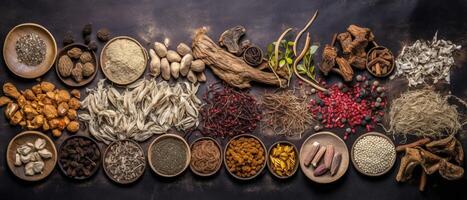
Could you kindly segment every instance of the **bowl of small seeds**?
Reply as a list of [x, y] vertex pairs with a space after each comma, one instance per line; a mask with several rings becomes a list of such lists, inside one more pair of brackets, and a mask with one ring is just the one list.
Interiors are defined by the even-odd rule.
[[276, 178], [282, 179], [289, 178], [295, 174], [297, 170], [299, 165], [298, 152], [295, 146], [291, 143], [287, 141], [278, 141], [271, 146], [268, 151], [268, 155], [267, 164], [269, 170]]
[[263, 142], [258, 138], [250, 134], [242, 134], [232, 138], [227, 144], [224, 150], [224, 163], [227, 170], [232, 176], [240, 180], [249, 180], [254, 178], [258, 176], [264, 169], [266, 165], [266, 148]]
[[191, 154], [190, 152], [190, 148], [185, 140], [181, 137], [177, 135], [173, 134], [165, 134], [160, 136], [153, 140], [148, 149], [148, 156], [149, 164], [152, 170], [158, 175], [165, 177], [174, 177], [179, 175], [186, 170], [190, 163]]
[[134, 182], [140, 178], [144, 173], [146, 165], [146, 161], [143, 149], [139, 144], [132, 140], [127, 139], [125, 140], [118, 140], [111, 143], [107, 148], [104, 153], [103, 160], [103, 167], [106, 174], [110, 179], [117, 183], [122, 184], [129, 184]]
[[356, 140], [352, 146], [351, 155], [351, 159], [354, 166], [359, 172], [365, 175], [370, 176], [380, 176], [388, 172], [393, 166], [396, 160], [396, 153], [395, 146], [391, 139], [384, 135], [380, 133], [374, 132], [370, 132], [360, 136]]

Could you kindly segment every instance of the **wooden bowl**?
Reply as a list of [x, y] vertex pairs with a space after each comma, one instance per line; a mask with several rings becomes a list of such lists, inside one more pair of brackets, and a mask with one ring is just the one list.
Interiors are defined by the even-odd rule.
[[[391, 51], [387, 48], [383, 46], [375, 46], [368, 51], [366, 59], [366, 68], [369, 73], [376, 77], [382, 78], [385, 77], [389, 76], [391, 74], [395, 67], [395, 60], [394, 56]], [[378, 75], [371, 70], [369, 65], [369, 57], [372, 52], [372, 51], [377, 50], [385, 50], [383, 49], [387, 49], [389, 53], [390, 53], [393, 58], [393, 60], [389, 70], [388, 69], [387, 73], [380, 75]]]
[[[193, 146], [196, 142], [204, 140], [208, 140], [213, 141], [216, 146], [218, 147], [220, 154], [220, 159], [218, 164], [216, 168], [213, 172], [209, 173], [202, 173], [195, 170], [190, 163], [190, 170], [195, 174], [199, 176], [206, 177], [216, 174], [218, 172], [222, 165], [222, 158], [223, 156], [222, 149], [219, 143], [214, 139], [210, 137], [200, 137], [191, 143], [190, 148], [190, 153], [192, 150]], [[192, 158], [191, 161], [193, 161]]]
[[[173, 134], [165, 134], [158, 137], [152, 141], [148, 149], [148, 161], [151, 168], [157, 175], [164, 177], [174, 177], [179, 175], [185, 171], [189, 165], [190, 163], [191, 155], [190, 148], [187, 142], [181, 137], [177, 135]], [[173, 138], [182, 141], [185, 145], [186, 150], [187, 153], [186, 158], [187, 158], [184, 166], [182, 170], [174, 174], [165, 174], [159, 171], [155, 167], [152, 162], [153, 152], [152, 154], [153, 145], [157, 142], [168, 138]]]
[[[394, 165], [397, 158], [396, 156], [395, 146], [391, 139], [385, 135], [377, 132], [368, 132], [358, 137], [355, 141], [352, 146], [351, 154], [351, 158], [353, 166], [357, 169], [357, 171], [367, 176], [371, 176], [374, 177], [383, 175], [387, 173]], [[374, 174], [367, 173], [360, 169], [355, 161], [354, 154], [354, 147], [357, 142], [366, 136], [370, 136], [370, 135], [382, 137], [383, 138], [390, 142], [394, 148], [394, 158], [391, 164], [387, 169], [380, 173]]]
[[[58, 54], [55, 64], [56, 73], [59, 78], [62, 82], [68, 86], [73, 87], [80, 87], [89, 84], [95, 77], [99, 68], [99, 65], [97, 61], [97, 58], [94, 52], [87, 46], [83, 44], [77, 43], [73, 43], [62, 48]], [[95, 69], [94, 73], [90, 76], [86, 78], [85, 78], [80, 82], [76, 82], [71, 76], [66, 78], [61, 76], [59, 72], [58, 63], [61, 56], [66, 55], [68, 50], [69, 50], [75, 47], [77, 47], [84, 51], [88, 51], [91, 55], [94, 62], [93, 63], [95, 67]], [[76, 64], [75, 62], [72, 63]]]
[[[100, 55], [100, 63], [101, 69], [105, 76], [112, 82], [118, 85], [122, 85], [122, 86], [130, 84], [134, 82], [140, 78], [144, 73], [145, 72], [148, 59], [148, 55], [146, 50], [136, 39], [126, 36], [119, 36], [114, 38], [107, 42], [107, 43], [103, 48]], [[105, 64], [108, 59], [106, 55], [105, 54], [107, 50], [109, 44], [118, 40], [129, 40], [137, 44], [141, 49], [143, 53], [145, 62], [144, 61], [144, 66], [139, 73], [139, 75], [133, 79], [132, 80], [122, 81], [117, 80], [108, 73], [106, 69], [106, 64]]]
[[[55, 40], [51, 33], [47, 29], [40, 25], [33, 23], [24, 23], [16, 26], [10, 30], [5, 39], [3, 49], [3, 56], [6, 64], [10, 71], [16, 75], [23, 78], [29, 79], [33, 79], [41, 76], [48, 72], [54, 63], [57, 53], [57, 45]], [[46, 53], [45, 58], [42, 63], [36, 66], [29, 66], [18, 61], [16, 52], [15, 47], [16, 43], [21, 36], [32, 33], [36, 33], [46, 44]]]
[[[319, 132], [312, 135], [305, 140], [300, 150], [300, 166], [303, 173], [311, 180], [315, 182], [325, 184], [334, 182], [341, 178], [346, 172], [348, 168], [349, 162], [349, 154], [348, 149], [344, 141], [332, 132], [324, 131], [323, 132]], [[319, 142], [320, 144], [325, 146], [328, 145], [334, 145], [335, 152], [340, 152], [342, 155], [342, 159], [339, 168], [337, 172], [334, 176], [331, 176], [329, 172], [321, 176], [313, 176], [314, 169], [311, 165], [308, 167], [305, 166], [305, 159], [312, 146], [315, 141]], [[324, 162], [322, 158], [320, 162]]]
[[96, 173], [100, 166], [101, 162], [102, 153], [97, 142], [93, 139], [87, 136], [81, 135], [73, 135], [64, 140], [61, 144], [59, 148], [59, 156], [62, 151], [65, 144], [70, 140], [76, 138], [82, 138], [89, 141], [97, 146], [97, 147], [99, 151], [99, 158], [96, 164], [96, 167], [92, 170], [90, 175], [89, 176], [75, 177], [68, 176], [65, 169], [64, 168], [62, 163], [59, 158], [58, 161], [58, 165], [62, 173], [66, 176], [73, 179], [78, 180], [84, 180], [91, 177]]
[[[280, 141], [276, 142], [272, 145], [270, 147], [268, 151], [267, 164], [269, 171], [276, 177], [280, 179], [284, 179], [292, 177], [297, 171], [298, 170], [299, 162], [300, 162], [299, 160], [298, 151], [295, 145], [290, 142], [286, 141]], [[272, 149], [278, 144], [286, 144], [292, 146], [293, 150], [295, 153], [295, 165], [293, 170], [291, 174], [287, 176], [281, 176], [277, 174], [276, 173], [272, 168], [271, 160], [269, 159], [271, 154]]]
[[[52, 140], [46, 135], [40, 132], [36, 131], [24, 131], [13, 138], [8, 144], [6, 158], [7, 156], [7, 162], [8, 166], [15, 176], [23, 180], [28, 181], [38, 181], [43, 179], [47, 177], [54, 169], [57, 162], [57, 151], [55, 146]], [[45, 148], [49, 150], [52, 154], [52, 157], [49, 159], [45, 159], [43, 160], [45, 164], [44, 168], [42, 173], [31, 176], [25, 175], [24, 165], [17, 167], [14, 165], [15, 161], [16, 149], [27, 142], [34, 142], [37, 138], [46, 139], [46, 144]]]
[[[253, 135], [249, 134], [240, 134], [242, 135], [238, 135], [230, 139], [228, 143], [226, 145], [224, 149], [224, 164], [226, 169], [229, 173], [231, 175], [235, 178], [241, 180], [250, 180], [255, 178], [260, 174], [261, 174], [264, 169], [266, 165], [267, 154], [265, 145], [264, 144], [259, 138]], [[255, 175], [249, 177], [243, 178], [245, 177], [240, 177], [233, 173], [228, 169], [226, 156], [227, 150], [231, 142], [236, 139], [241, 137], [250, 137], [255, 139], [258, 140], [261, 145], [262, 145], [265, 157], [265, 160], [261, 168]]]
[[[103, 156], [102, 157], [102, 163], [104, 170], [105, 174], [113, 181], [116, 183], [126, 185], [124, 184], [129, 184], [134, 182], [140, 178], [144, 173], [146, 168], [146, 157], [144, 156], [144, 152], [142, 148], [138, 143], [134, 141], [129, 139], [124, 139], [126, 140], [118, 140], [113, 142], [109, 145], [108, 146], [104, 152]], [[137, 146], [143, 154], [143, 157], [145, 160], [142, 172], [136, 177], [134, 179], [125, 181], [124, 180], [120, 181], [117, 180], [113, 178], [113, 177], [107, 169], [105, 162], [106, 155], [107, 155], [110, 148], [110, 147], [114, 145], [118, 142], [124, 142], [122, 141], [127, 141], [136, 144]]]

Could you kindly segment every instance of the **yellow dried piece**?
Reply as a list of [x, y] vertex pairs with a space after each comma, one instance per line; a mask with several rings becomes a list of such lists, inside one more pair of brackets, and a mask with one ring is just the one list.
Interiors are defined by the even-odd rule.
[[276, 146], [272, 148], [271, 153], [269, 156], [270, 161], [272, 170], [276, 175], [281, 176], [291, 176], [294, 171], [296, 164], [295, 159], [296, 161], [296, 155], [295, 150], [292, 145], [286, 144], [277, 144]]

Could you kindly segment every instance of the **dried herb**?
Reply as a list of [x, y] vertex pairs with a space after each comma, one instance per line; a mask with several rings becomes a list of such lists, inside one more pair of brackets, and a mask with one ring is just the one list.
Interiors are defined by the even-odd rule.
[[202, 130], [205, 135], [224, 137], [253, 132], [257, 128], [257, 123], [261, 118], [260, 111], [255, 99], [255, 98], [245, 91], [240, 91], [219, 83], [215, 83], [210, 85], [204, 96], [206, 103], [202, 108], [200, 112], [202, 116]]
[[271, 70], [276, 76], [278, 79], [282, 77], [287, 79], [287, 85], [289, 85], [292, 74], [292, 67], [294, 56], [293, 51], [294, 41], [288, 41], [283, 39], [288, 31], [292, 29], [288, 29], [281, 35], [277, 41], [272, 43], [267, 46], [267, 51], [268, 63]]
[[132, 141], [126, 140], [122, 140], [111, 144], [108, 148], [105, 155], [104, 160], [104, 167], [108, 175], [113, 179], [118, 182], [124, 183], [133, 181], [140, 177], [144, 172], [146, 162], [143, 150], [141, 148], [138, 144]]

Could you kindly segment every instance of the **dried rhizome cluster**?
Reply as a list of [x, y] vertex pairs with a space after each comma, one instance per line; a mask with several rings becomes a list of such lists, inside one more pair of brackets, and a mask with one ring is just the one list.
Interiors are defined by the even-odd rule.
[[205, 68], [205, 63], [201, 60], [193, 58], [192, 51], [190, 47], [184, 43], [181, 43], [177, 46], [176, 51], [167, 49], [168, 46], [164, 44], [159, 42], [155, 42], [153, 48], [149, 50], [149, 55], [151, 59], [149, 67], [150, 75], [157, 77], [160, 75], [163, 79], [168, 81], [171, 77], [177, 79], [181, 76], [186, 77], [189, 81], [193, 83], [206, 81], [206, 77], [204, 72]]
[[20, 125], [23, 129], [34, 130], [42, 129], [44, 131], [52, 130], [52, 134], [57, 137], [61, 136], [63, 130], [74, 133], [79, 130], [79, 123], [77, 120], [77, 111], [80, 107], [80, 101], [79, 103], [80, 93], [78, 90], [72, 90], [70, 94], [67, 90], [61, 89], [56, 89], [52, 83], [44, 81], [30, 88], [20, 92], [12, 83], [5, 83], [3, 86], [3, 92], [5, 96], [0, 97], [0, 106], [6, 105], [4, 112], [11, 125]]
[[396, 181], [401, 182], [405, 182], [411, 179], [416, 166], [421, 166], [422, 170], [421, 173], [419, 190], [424, 191], [427, 179], [427, 175], [431, 175], [437, 173], [447, 180], [457, 180], [462, 178], [464, 174], [464, 170], [461, 166], [464, 161], [464, 151], [461, 143], [452, 135], [443, 139], [432, 141], [428, 138], [421, 139], [415, 142], [397, 147], [397, 152], [405, 152], [404, 158], [402, 156], [400, 167], [396, 177]]
[[[354, 25], [350, 25], [345, 32], [335, 35], [331, 44], [326, 44], [323, 51], [322, 58], [322, 62], [320, 68], [324, 75], [328, 75], [332, 71], [337, 73], [342, 76], [345, 81], [352, 81], [354, 74], [352, 67], [359, 69], [365, 69], [367, 61], [367, 48], [370, 43], [374, 43], [374, 39], [375, 37], [369, 28], [365, 28]], [[393, 62], [392, 53], [391, 55], [387, 49], [382, 52], [375, 52], [372, 58], [373, 63], [375, 66], [375, 74], [377, 70], [382, 75], [384, 70], [388, 71]], [[336, 38], [339, 42], [342, 50], [342, 54], [338, 54], [338, 50], [335, 46]], [[391, 58], [387, 58], [389, 54]]]

